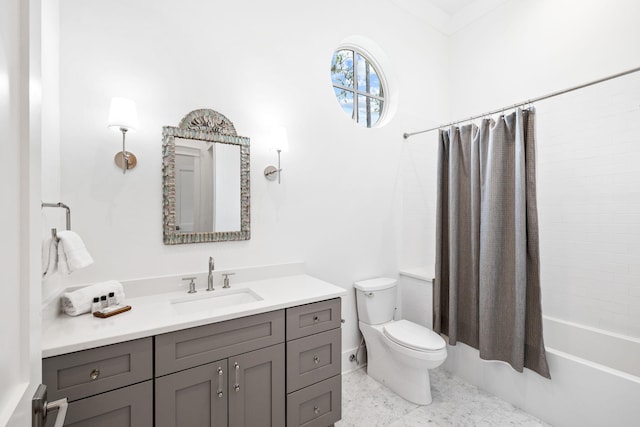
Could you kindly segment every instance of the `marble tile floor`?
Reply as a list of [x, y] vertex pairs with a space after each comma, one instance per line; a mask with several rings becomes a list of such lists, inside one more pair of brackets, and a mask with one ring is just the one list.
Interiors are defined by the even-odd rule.
[[431, 370], [431, 381], [433, 401], [431, 405], [421, 406], [406, 401], [367, 375], [366, 368], [343, 374], [342, 403], [342, 419], [334, 427], [417, 427], [421, 426], [440, 427], [496, 427], [507, 426], [550, 427], [550, 425], [498, 398], [489, 394], [441, 369]]

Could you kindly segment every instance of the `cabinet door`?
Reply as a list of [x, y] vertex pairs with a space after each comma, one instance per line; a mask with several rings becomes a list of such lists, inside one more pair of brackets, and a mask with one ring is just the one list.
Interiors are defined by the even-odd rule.
[[281, 427], [285, 425], [285, 348], [283, 343], [229, 358], [229, 427]]
[[227, 427], [227, 360], [222, 360], [161, 377], [156, 378], [155, 399], [156, 427]]
[[[153, 423], [153, 385], [151, 380], [141, 383], [75, 401], [70, 403], [68, 409], [64, 425], [75, 427], [151, 427]], [[48, 417], [46, 427], [53, 426], [54, 417]]]

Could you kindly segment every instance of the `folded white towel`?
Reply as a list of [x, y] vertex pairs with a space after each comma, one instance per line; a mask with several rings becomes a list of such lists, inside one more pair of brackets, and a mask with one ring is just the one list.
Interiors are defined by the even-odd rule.
[[119, 304], [123, 304], [125, 296], [122, 284], [114, 280], [110, 280], [81, 288], [71, 292], [64, 292], [61, 298], [63, 309], [67, 315], [75, 316], [90, 312], [92, 303], [94, 297], [108, 296], [109, 292], [114, 292], [116, 299]]
[[49, 277], [57, 271], [56, 259], [57, 255], [57, 240], [51, 238], [45, 239], [42, 244], [42, 278]]
[[59, 231], [57, 234], [60, 240], [58, 244], [58, 270], [62, 273], [69, 274], [72, 272], [90, 265], [94, 262], [91, 256], [87, 250], [81, 238], [73, 231], [66, 230], [64, 231]]

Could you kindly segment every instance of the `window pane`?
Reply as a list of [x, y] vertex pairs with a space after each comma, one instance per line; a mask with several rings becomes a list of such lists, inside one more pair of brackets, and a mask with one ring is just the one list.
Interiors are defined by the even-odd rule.
[[352, 88], [354, 87], [353, 51], [347, 50], [341, 50], [336, 52], [335, 52], [332, 60], [331, 71], [332, 83]]
[[357, 54], [357, 68], [358, 90], [364, 92], [379, 96], [383, 96], [380, 81], [377, 73], [372, 64], [359, 54]]
[[358, 97], [358, 123], [362, 125], [367, 127], [371, 127], [376, 124], [380, 117], [383, 105], [383, 102], [377, 99], [366, 96], [360, 95]]
[[355, 49], [345, 48], [335, 52], [332, 58], [331, 71], [331, 77], [335, 95], [343, 111], [360, 125], [366, 127], [374, 127], [378, 122], [383, 111], [385, 90], [383, 89], [380, 75], [371, 62]]
[[351, 117], [353, 117], [354, 109], [354, 99], [353, 92], [349, 91], [339, 88], [334, 87], [334, 92], [338, 101], [344, 112], [348, 114]]

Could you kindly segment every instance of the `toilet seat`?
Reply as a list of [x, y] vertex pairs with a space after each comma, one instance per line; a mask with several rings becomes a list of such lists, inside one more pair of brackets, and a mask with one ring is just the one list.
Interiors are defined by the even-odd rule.
[[404, 319], [383, 325], [383, 334], [392, 341], [402, 346], [418, 351], [424, 352], [435, 351], [439, 351], [445, 348], [446, 344], [443, 338], [431, 330], [427, 328]]

